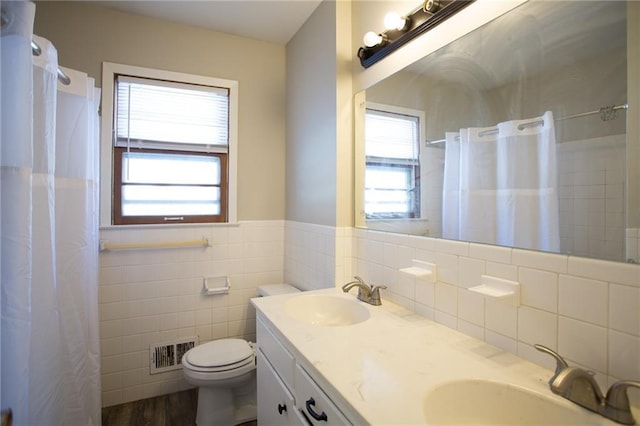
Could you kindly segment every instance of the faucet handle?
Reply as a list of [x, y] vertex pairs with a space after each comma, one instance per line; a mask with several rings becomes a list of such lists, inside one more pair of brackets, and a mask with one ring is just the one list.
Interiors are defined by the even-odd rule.
[[614, 383], [607, 392], [605, 408], [607, 416], [620, 423], [625, 424], [634, 425], [635, 421], [631, 412], [627, 391], [628, 387], [635, 387], [640, 388], [640, 381], [625, 380], [621, 380]]
[[543, 345], [539, 344], [534, 344], [534, 348], [540, 351], [548, 354], [555, 358], [556, 362], [556, 369], [553, 375], [549, 381], [549, 384], [552, 384], [556, 377], [565, 369], [569, 367], [568, 363], [556, 352], [549, 348]]
[[381, 301], [381, 296], [379, 290], [381, 289], [385, 289], [388, 287], [384, 285], [371, 285], [370, 298], [369, 303], [375, 306], [378, 306], [382, 304]]

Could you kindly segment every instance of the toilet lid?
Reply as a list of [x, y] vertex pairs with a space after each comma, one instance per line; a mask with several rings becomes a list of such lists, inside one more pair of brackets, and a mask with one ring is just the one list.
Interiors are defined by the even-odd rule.
[[222, 339], [213, 341], [195, 347], [186, 353], [188, 363], [198, 367], [209, 367], [226, 366], [236, 364], [246, 360], [254, 356], [254, 352], [251, 346], [244, 339]]

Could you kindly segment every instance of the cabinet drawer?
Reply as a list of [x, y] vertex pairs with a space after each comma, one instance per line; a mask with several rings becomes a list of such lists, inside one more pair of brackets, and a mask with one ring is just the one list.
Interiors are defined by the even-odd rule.
[[257, 413], [258, 423], [262, 426], [274, 426], [293, 425], [300, 424], [297, 415], [293, 397], [270, 364], [262, 352], [258, 350], [257, 367], [257, 388], [258, 404]]
[[293, 380], [295, 361], [293, 356], [279, 341], [276, 337], [267, 327], [262, 321], [258, 319], [256, 327], [257, 339], [258, 346], [288, 388], [293, 390]]
[[320, 388], [300, 365], [296, 365], [295, 372], [295, 398], [298, 409], [302, 411], [307, 419], [313, 425], [350, 425], [350, 423], [333, 403], [330, 399]]

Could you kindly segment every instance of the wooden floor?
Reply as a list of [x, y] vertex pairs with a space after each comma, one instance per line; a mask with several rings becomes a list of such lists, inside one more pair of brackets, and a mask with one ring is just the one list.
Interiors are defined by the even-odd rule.
[[[109, 407], [102, 408], [102, 426], [186, 426], [195, 425], [195, 421], [197, 405], [197, 389], [189, 390]], [[257, 426], [256, 421], [245, 423], [241, 426]]]

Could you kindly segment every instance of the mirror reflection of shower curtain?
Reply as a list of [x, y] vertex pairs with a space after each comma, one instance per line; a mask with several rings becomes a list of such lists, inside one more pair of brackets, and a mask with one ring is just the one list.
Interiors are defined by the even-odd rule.
[[[542, 117], [504, 122], [492, 128], [470, 128], [446, 134], [446, 145], [443, 198], [443, 238], [549, 251], [559, 251], [559, 218], [555, 132], [552, 112], [546, 112]], [[517, 127], [533, 121], [542, 121], [543, 125]]]
[[[12, 409], [14, 425], [100, 425], [100, 359], [98, 329], [97, 267], [98, 255], [97, 191], [98, 153], [98, 89], [94, 88], [94, 80], [81, 72], [64, 70], [71, 78], [71, 84], [65, 87], [57, 82], [57, 51], [51, 43], [32, 34], [35, 6], [32, 2], [2, 2], [2, 16], [9, 18], [1, 27], [1, 91], [0, 188], [2, 211], [0, 218], [1, 262], [0, 373], [1, 409]], [[33, 37], [43, 52], [32, 57], [30, 44]]]

